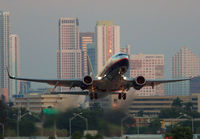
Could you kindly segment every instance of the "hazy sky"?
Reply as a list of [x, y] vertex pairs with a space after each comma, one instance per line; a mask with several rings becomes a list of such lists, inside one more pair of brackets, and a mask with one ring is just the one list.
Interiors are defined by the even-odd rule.
[[[96, 22], [98, 20], [113, 20], [115, 24], [120, 25], [121, 37], [121, 46], [128, 44], [130, 44], [133, 53], [165, 54], [166, 66], [169, 66], [170, 57], [176, 53], [181, 47], [186, 46], [188, 47], [200, 57], [200, 0], [0, 0], [0, 10], [6, 11], [10, 11], [11, 33], [15, 33], [20, 36], [21, 50], [21, 72], [22, 76], [40, 77], [49, 78], [56, 78], [56, 50], [58, 47], [58, 19], [61, 17], [78, 17], [81, 31], [94, 31]], [[165, 68], [168, 74], [170, 68]]]

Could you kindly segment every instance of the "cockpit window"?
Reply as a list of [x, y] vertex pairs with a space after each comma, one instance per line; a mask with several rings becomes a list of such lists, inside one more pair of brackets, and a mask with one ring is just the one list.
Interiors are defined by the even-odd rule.
[[122, 56], [127, 54], [120, 54], [122, 53], [118, 54], [118, 56]]
[[119, 54], [115, 54], [113, 57], [126, 56], [128, 55], [124, 53], [117, 53]]

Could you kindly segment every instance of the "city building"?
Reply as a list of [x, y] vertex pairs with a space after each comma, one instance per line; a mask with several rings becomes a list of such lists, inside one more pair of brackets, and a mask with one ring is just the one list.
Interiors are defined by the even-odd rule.
[[9, 97], [8, 88], [0, 88], [0, 100], [3, 99], [4, 99], [5, 102], [8, 102], [9, 101]]
[[[9, 70], [12, 75], [18, 77], [20, 76], [20, 51], [19, 36], [15, 34], [11, 34], [9, 37]], [[14, 94], [19, 94], [20, 90], [20, 81], [14, 80], [9, 80], [9, 96], [11, 99]]]
[[[77, 18], [60, 18], [59, 21], [59, 46], [57, 50], [57, 77], [60, 78], [65, 79], [82, 78], [82, 53], [79, 44], [80, 43], [79, 38], [79, 22]], [[61, 87], [60, 90], [63, 91], [69, 91], [69, 89], [64, 87]]]
[[[187, 78], [199, 76], [199, 59], [197, 55], [193, 53], [190, 49], [186, 47], [182, 47], [179, 52], [176, 53], [171, 59], [171, 72], [172, 78]], [[190, 81], [188, 80], [189, 81], [185, 81], [174, 83], [169, 83], [165, 85], [165, 95], [169, 95], [167, 96], [174, 95], [180, 95], [185, 96], [190, 95]]]
[[87, 71], [88, 66], [87, 63], [88, 65], [87, 60], [87, 46], [88, 44], [92, 44], [94, 41], [94, 33], [92, 32], [81, 32], [80, 35], [80, 47], [82, 51], [82, 71], [83, 69], [82, 74], [83, 75], [85, 76], [88, 75], [88, 69]]
[[9, 31], [10, 33], [9, 17], [10, 13], [8, 12], [6, 12], [0, 11], [0, 88], [8, 88], [8, 78], [7, 71], [4, 69], [9, 66]]
[[194, 77], [190, 82], [190, 92], [191, 94], [196, 93], [200, 93], [200, 76], [196, 77]]
[[15, 109], [20, 107], [25, 108], [31, 112], [40, 113], [41, 113], [44, 108], [49, 108], [49, 107], [57, 109], [62, 111], [67, 109], [68, 108], [80, 107], [80, 103], [75, 103], [73, 102], [77, 101], [77, 97], [72, 97], [70, 94], [70, 98], [71, 98], [69, 101], [69, 95], [63, 94], [50, 94], [32, 93], [30, 94], [21, 95], [17, 95], [14, 97], [14, 101], [13, 101]]
[[[143, 54], [139, 53], [141, 54], [131, 54], [130, 57], [130, 61], [129, 65], [130, 71], [130, 77], [132, 77], [134, 78], [138, 76], [143, 76], [147, 79], [163, 79], [164, 77], [164, 55], [158, 54]], [[140, 96], [153, 96], [157, 95], [161, 96], [164, 95], [164, 88], [163, 84], [159, 84], [161, 85], [156, 85], [154, 88], [147, 86], [138, 91], [136, 91], [136, 94]]]
[[137, 114], [140, 110], [141, 111], [145, 114], [143, 115], [150, 115], [154, 116], [159, 114], [160, 110], [164, 109], [165, 108], [170, 108], [172, 104], [173, 100], [174, 100], [178, 97], [184, 102], [182, 103], [191, 102], [193, 103], [193, 110], [200, 112], [200, 94], [194, 94], [191, 96], [147, 96], [135, 96], [131, 105], [129, 108], [129, 113], [133, 114]]
[[[60, 18], [59, 21], [59, 46], [57, 50], [57, 78], [64, 79], [82, 79], [82, 52], [80, 48], [80, 38], [79, 23], [78, 18]], [[68, 95], [66, 100], [67, 102], [71, 102], [71, 104], [77, 105], [81, 103], [81, 101], [83, 101], [85, 100], [85, 96], [80, 96]], [[57, 87], [57, 91], [65, 92], [66, 91], [75, 90], [77, 91], [81, 89], [79, 88], [72, 88], [72, 89], [68, 87]], [[70, 101], [73, 100], [75, 101]]]
[[95, 43], [91, 43], [93, 44], [87, 44], [87, 54], [90, 59], [94, 72], [95, 76], [97, 75], [97, 52]]
[[113, 21], [97, 21], [96, 28], [96, 38], [97, 56], [97, 71], [98, 73], [102, 71], [104, 66], [108, 60], [111, 56], [118, 52], [120, 52], [120, 26], [114, 25]]
[[31, 90], [31, 82], [27, 81], [20, 81], [20, 94], [26, 94], [30, 92]]

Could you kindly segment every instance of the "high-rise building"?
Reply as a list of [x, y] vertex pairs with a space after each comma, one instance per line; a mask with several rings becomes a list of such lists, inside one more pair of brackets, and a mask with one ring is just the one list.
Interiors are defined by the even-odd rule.
[[[19, 36], [15, 34], [11, 34], [9, 37], [9, 70], [11, 74], [12, 72], [12, 75], [17, 77], [18, 76], [20, 75], [20, 51]], [[20, 82], [16, 80], [9, 80], [9, 97], [11, 98], [13, 95], [18, 94], [19, 94], [20, 90]]]
[[[79, 44], [79, 22], [77, 18], [60, 18], [59, 21], [59, 46], [57, 50], [57, 77], [60, 78], [68, 79], [77, 78], [82, 78], [82, 55], [81, 50]], [[67, 91], [68, 89], [61, 88], [61, 91]]]
[[114, 25], [113, 21], [97, 21], [96, 28], [96, 37], [97, 55], [97, 72], [101, 72], [101, 71], [108, 60], [111, 56], [118, 52], [120, 52], [120, 26]]
[[87, 64], [87, 46], [88, 44], [92, 44], [94, 41], [94, 33], [92, 32], [81, 32], [80, 35], [80, 47], [82, 51], [82, 68], [83, 72], [82, 70], [82, 75], [86, 76], [88, 74], [87, 69], [88, 65]]
[[[180, 51], [175, 54], [171, 59], [171, 70], [172, 78], [186, 78], [199, 76], [199, 59], [197, 55], [192, 52], [189, 48], [185, 47], [184, 47], [180, 49]], [[185, 96], [190, 95], [190, 81], [183, 81], [181, 82], [173, 83], [169, 83], [165, 85], [165, 95], [180, 95]]]
[[[164, 55], [159, 54], [155, 55], [145, 54], [131, 54], [130, 57], [130, 76], [134, 78], [138, 76], [143, 76], [147, 79], [163, 79], [164, 77]], [[161, 83], [161, 85], [156, 85], [154, 88], [150, 87], [147, 86], [138, 91], [136, 91], [136, 95], [143, 96], [151, 96], [160, 95], [164, 95], [164, 87]]]
[[2, 98], [5, 102], [9, 102], [9, 97], [8, 88], [0, 88], [0, 100], [2, 100]]
[[94, 74], [95, 77], [97, 74], [97, 55], [95, 43], [91, 43], [93, 44], [87, 44], [87, 54], [90, 59], [92, 67], [94, 71], [95, 76]]
[[21, 81], [20, 84], [20, 94], [26, 94], [30, 92], [31, 90], [31, 82], [27, 81]]
[[186, 47], [184, 47], [180, 49], [180, 51], [175, 54], [171, 59], [171, 66], [172, 70], [171, 68], [172, 76], [173, 78], [182, 77], [189, 77], [193, 76], [194, 77], [199, 76], [199, 57], [195, 54], [188, 48]]
[[7, 71], [4, 69], [9, 66], [9, 14], [10, 16], [9, 12], [6, 12], [0, 11], [0, 88], [7, 88], [8, 90], [8, 78]]

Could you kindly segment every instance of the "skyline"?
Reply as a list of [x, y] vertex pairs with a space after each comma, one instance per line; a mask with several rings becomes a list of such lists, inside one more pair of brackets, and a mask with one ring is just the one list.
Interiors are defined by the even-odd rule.
[[[176, 53], [181, 47], [186, 46], [189, 48], [199, 56], [200, 54], [200, 43], [198, 37], [200, 34], [200, 30], [199, 26], [200, 20], [199, 10], [198, 6], [200, 2], [196, 1], [177, 0], [172, 2], [166, 1], [150, 0], [152, 1], [126, 1], [112, 0], [108, 2], [104, 0], [95, 2], [91, 0], [79, 1], [60, 0], [59, 2], [53, 0], [33, 1], [28, 1], [23, 0], [11, 1], [2, 0], [0, 7], [1, 10], [10, 12], [11, 33], [17, 33], [21, 39], [21, 76], [43, 77], [52, 78], [56, 77], [56, 50], [58, 46], [58, 19], [61, 17], [78, 17], [80, 24], [80, 32], [94, 32], [96, 21], [101, 20], [112, 20], [115, 24], [120, 26], [121, 38], [121, 47], [129, 44], [131, 45], [132, 53], [157, 54], [164, 54], [166, 63], [165, 68], [170, 73], [170, 61], [170, 57]], [[48, 47], [48, 55], [46, 50]]]

